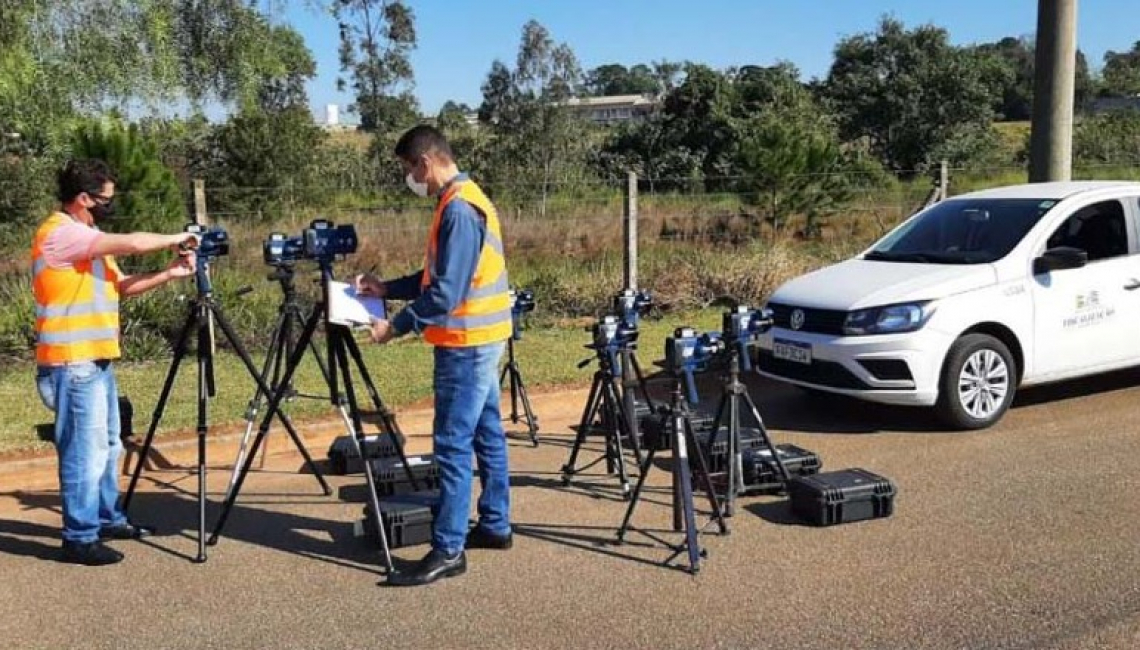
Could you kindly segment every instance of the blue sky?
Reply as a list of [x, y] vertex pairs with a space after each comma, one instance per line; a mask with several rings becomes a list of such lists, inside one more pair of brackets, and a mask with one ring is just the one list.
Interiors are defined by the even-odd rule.
[[[834, 44], [844, 36], [874, 30], [881, 15], [891, 14], [911, 26], [930, 22], [948, 29], [955, 44], [991, 41], [1009, 35], [1031, 35], [1035, 30], [1037, 0], [704, 0], [698, 3], [675, 0], [488, 0], [473, 3], [456, 0], [408, 0], [415, 13], [419, 44], [411, 59], [416, 75], [415, 91], [424, 112], [434, 113], [448, 98], [477, 106], [481, 99], [480, 86], [496, 57], [512, 64], [516, 54], [522, 26], [533, 17], [545, 26], [556, 40], [570, 44], [585, 69], [612, 62], [628, 65], [664, 59], [697, 61], [720, 68], [747, 64], [767, 65], [782, 59], [795, 63], [806, 78], [826, 75]], [[351, 95], [337, 92], [337, 29], [334, 21], [302, 0], [287, 0], [276, 19], [291, 24], [303, 34], [318, 63], [318, 77], [310, 84], [310, 99], [316, 113], [322, 116], [327, 103], [350, 104]], [[1079, 0], [1078, 44], [1097, 68], [1106, 50], [1126, 50], [1140, 38], [1136, 0]]]

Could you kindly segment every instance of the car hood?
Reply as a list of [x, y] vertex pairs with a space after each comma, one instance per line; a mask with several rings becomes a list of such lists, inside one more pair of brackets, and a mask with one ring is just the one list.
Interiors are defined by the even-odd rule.
[[933, 300], [994, 284], [998, 278], [992, 264], [955, 265], [887, 262], [854, 259], [829, 266], [791, 280], [778, 288], [771, 298], [772, 302], [802, 307], [846, 311], [919, 300]]

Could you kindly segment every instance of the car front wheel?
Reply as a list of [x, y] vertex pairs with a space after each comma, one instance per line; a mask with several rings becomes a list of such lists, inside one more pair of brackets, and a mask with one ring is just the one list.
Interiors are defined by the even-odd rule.
[[958, 339], [951, 347], [944, 362], [939, 388], [938, 413], [944, 423], [952, 428], [972, 430], [989, 427], [1001, 418], [1013, 400], [1018, 375], [1015, 361], [1007, 346], [996, 338], [983, 334], [968, 334]]

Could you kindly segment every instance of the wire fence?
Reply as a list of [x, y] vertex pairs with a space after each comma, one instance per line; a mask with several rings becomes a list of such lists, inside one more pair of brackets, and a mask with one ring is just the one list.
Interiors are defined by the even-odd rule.
[[[908, 170], [888, 176], [856, 173], [795, 175], [776, 180], [736, 175], [699, 178], [639, 178], [637, 184], [639, 245], [720, 245], [789, 238], [869, 242], [921, 208], [938, 194], [938, 174]], [[402, 187], [328, 183], [253, 187], [205, 186], [203, 197], [209, 222], [226, 227], [239, 257], [257, 260], [268, 233], [299, 234], [314, 218], [355, 225], [365, 251], [379, 264], [411, 263], [421, 258], [432, 214], [432, 200], [415, 198]], [[593, 255], [619, 252], [622, 247], [623, 218], [628, 179], [553, 179], [548, 182], [485, 183], [484, 187], [498, 208], [508, 252], [512, 257]], [[946, 168], [950, 194], [1025, 181], [1023, 167]], [[172, 207], [167, 192], [123, 191], [116, 196], [120, 204], [131, 202], [179, 212], [157, 215], [168, 223], [193, 219], [196, 202], [193, 188], [185, 187]], [[1140, 160], [1078, 166], [1074, 178], [1114, 177], [1140, 180]], [[19, 194], [10, 182], [0, 181], [0, 226], [18, 232], [21, 206], [12, 201]], [[23, 216], [25, 230], [42, 218], [42, 212]], [[48, 210], [48, 196], [35, 209]], [[16, 237], [16, 246], [27, 246]]]

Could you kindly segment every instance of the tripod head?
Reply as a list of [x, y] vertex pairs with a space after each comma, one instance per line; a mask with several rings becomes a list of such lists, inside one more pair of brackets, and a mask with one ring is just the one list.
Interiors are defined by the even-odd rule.
[[517, 341], [522, 339], [523, 321], [523, 315], [534, 310], [536, 305], [533, 291], [529, 289], [524, 289], [518, 290], [511, 288], [508, 293], [513, 326], [512, 339]]
[[748, 306], [740, 305], [735, 308], [725, 312], [722, 318], [722, 335], [726, 348], [736, 352], [742, 369], [749, 372], [752, 368], [751, 360], [748, 350], [750, 346], [755, 344], [759, 336], [769, 330], [773, 323], [773, 315], [770, 309], [752, 309]]
[[640, 316], [646, 315], [653, 306], [652, 294], [645, 290], [637, 291], [627, 287], [614, 296], [612, 302], [612, 313], [618, 317], [627, 330], [637, 330]]
[[[618, 373], [620, 367], [619, 354], [636, 349], [639, 332], [636, 326], [630, 327], [617, 315], [607, 314], [585, 330], [592, 334], [592, 341], [584, 347], [595, 351], [595, 358]], [[589, 364], [592, 359], [588, 358], [579, 363], [577, 367], [582, 368]]]
[[196, 286], [200, 298], [212, 294], [212, 286], [208, 272], [213, 259], [229, 254], [229, 240], [227, 231], [218, 225], [209, 227], [196, 223], [187, 223], [183, 231], [196, 235], [197, 245], [195, 252], [197, 261], [195, 274]]
[[301, 238], [303, 242], [303, 254], [305, 258], [317, 261], [323, 270], [331, 265], [338, 257], [342, 258], [357, 251], [358, 245], [358, 239], [354, 226], [350, 224], [335, 225], [326, 219], [316, 219], [311, 222], [309, 227], [303, 231]]
[[691, 327], [676, 328], [673, 336], [666, 339], [665, 350], [665, 362], [666, 368], [676, 380], [678, 388], [683, 383], [686, 388], [689, 404], [697, 404], [700, 400], [695, 384], [695, 374], [707, 370], [712, 359], [725, 350], [725, 342], [718, 332], [699, 333]]

